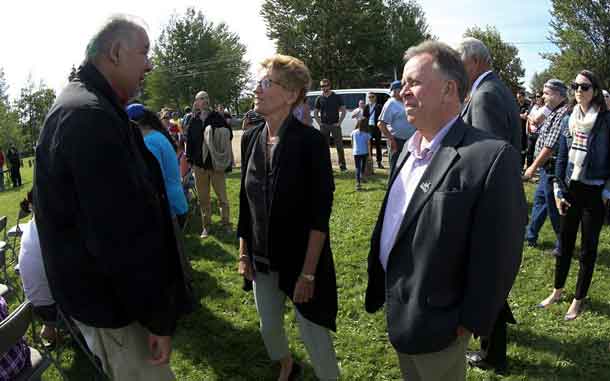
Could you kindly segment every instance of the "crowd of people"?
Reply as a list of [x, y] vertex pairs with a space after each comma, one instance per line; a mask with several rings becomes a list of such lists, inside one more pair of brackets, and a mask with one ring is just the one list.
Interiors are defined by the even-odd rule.
[[[571, 321], [579, 317], [593, 277], [600, 232], [610, 196], [610, 99], [594, 72], [581, 70], [570, 86], [551, 78], [530, 103], [523, 91], [514, 96], [492, 69], [492, 56], [483, 42], [466, 37], [455, 49], [439, 41], [426, 41], [405, 51], [402, 80], [390, 83], [391, 97], [381, 106], [372, 92], [352, 115], [358, 125], [351, 135], [357, 186], [360, 190], [368, 162], [375, 147], [377, 166], [382, 169], [381, 135], [387, 138], [390, 165], [388, 187], [371, 237], [364, 308], [372, 314], [385, 307], [388, 335], [405, 380], [465, 380], [466, 365], [503, 372], [508, 366], [506, 325], [515, 322], [507, 299], [518, 272], [524, 244], [535, 246], [547, 213], [557, 234], [555, 279], [552, 293], [538, 305], [544, 309], [562, 298], [580, 225], [582, 238], [576, 294], [564, 318]], [[220, 209], [222, 231], [232, 232], [225, 174], [233, 168], [231, 117], [222, 106], [212, 109], [208, 92], [199, 91], [182, 119], [166, 110], [157, 114], [144, 105], [130, 102], [150, 69], [148, 34], [137, 19], [117, 15], [104, 24], [89, 42], [84, 63], [49, 111], [37, 145], [33, 196], [23, 207], [33, 206], [34, 217], [24, 229], [19, 264], [26, 295], [43, 321], [54, 321], [58, 309], [73, 319], [105, 372], [113, 380], [175, 380], [170, 364], [173, 337], [180, 318], [197, 310], [189, 263], [182, 244], [182, 231], [189, 209], [183, 179], [193, 173], [200, 206], [202, 240], [212, 232], [210, 187], [214, 188]], [[280, 363], [278, 381], [301, 379], [305, 367], [294, 359], [284, 328], [287, 298], [294, 307], [300, 333], [318, 380], [336, 380], [341, 377], [331, 332], [335, 331], [338, 306], [336, 274], [330, 242], [330, 223], [335, 185], [329, 145], [333, 137], [341, 172], [347, 169], [340, 126], [347, 113], [341, 97], [332, 91], [330, 79], [321, 79], [322, 95], [316, 99], [312, 116], [321, 129], [314, 129], [305, 97], [313, 81], [307, 67], [299, 58], [276, 54], [259, 64], [253, 109], [244, 116], [241, 143], [241, 175], [236, 233], [239, 239], [238, 270], [247, 291], [252, 290], [263, 342], [270, 360]], [[529, 224], [523, 181], [539, 178]], [[52, 327], [43, 327], [42, 337], [51, 342], [59, 339]], [[480, 351], [466, 352], [472, 336], [480, 339]], [[574, 101], [567, 100], [569, 87], [574, 93]], [[6, 313], [0, 299], [0, 316]]]

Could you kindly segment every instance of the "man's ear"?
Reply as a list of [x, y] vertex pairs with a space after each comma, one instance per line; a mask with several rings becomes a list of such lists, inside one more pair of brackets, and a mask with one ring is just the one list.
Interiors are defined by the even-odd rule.
[[109, 57], [110, 61], [114, 63], [117, 66], [120, 60], [121, 41], [119, 40], [115, 40], [111, 45], [109, 52]]

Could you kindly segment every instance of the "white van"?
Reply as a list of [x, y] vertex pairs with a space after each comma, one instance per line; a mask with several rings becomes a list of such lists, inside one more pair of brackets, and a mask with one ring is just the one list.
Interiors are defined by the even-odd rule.
[[[352, 111], [357, 108], [360, 100], [368, 101], [366, 97], [368, 93], [374, 93], [377, 97], [377, 103], [384, 105], [386, 101], [390, 96], [390, 93], [388, 89], [373, 88], [366, 88], [364, 89], [333, 89], [332, 91], [342, 97], [347, 113], [341, 125], [343, 140], [350, 140], [352, 132], [355, 128], [357, 120], [351, 118]], [[311, 110], [312, 121], [315, 128], [319, 129], [320, 127], [313, 117], [315, 109], [315, 99], [323, 93], [320, 91], [309, 91], [306, 96], [308, 104]]]

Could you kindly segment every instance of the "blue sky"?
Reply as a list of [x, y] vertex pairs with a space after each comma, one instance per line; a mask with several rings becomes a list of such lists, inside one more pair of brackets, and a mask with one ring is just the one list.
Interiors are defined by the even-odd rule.
[[[71, 66], [81, 63], [86, 42], [105, 18], [116, 13], [127, 13], [141, 16], [148, 24], [152, 42], [157, 38], [160, 30], [173, 12], [183, 13], [187, 6], [195, 6], [214, 22], [226, 21], [232, 31], [238, 33], [248, 49], [246, 58], [255, 63], [274, 53], [274, 44], [265, 37], [264, 21], [258, 16], [262, 0], [231, 0], [213, 1], [176, 0], [159, 2], [144, 0], [110, 0], [86, 2], [74, 0], [37, 1], [31, 0], [10, 0], [3, 3], [3, 20], [0, 24], [0, 44], [3, 48], [0, 65], [4, 70], [10, 86], [9, 93], [14, 99], [29, 76], [36, 82], [43, 81], [58, 92], [64, 86]], [[534, 0], [522, 3], [518, 2], [471, 0], [419, 0], [426, 14], [432, 33], [451, 45], [456, 45], [467, 27], [493, 25], [497, 27], [505, 41], [515, 42], [526, 70], [525, 83], [528, 84], [533, 73], [547, 67], [548, 63], [540, 57], [538, 53], [553, 51], [555, 47], [548, 42], [551, 0]]]
[[441, 40], [453, 46], [459, 41], [467, 28], [474, 26], [484, 27], [487, 25], [496, 26], [504, 41], [511, 42], [519, 49], [519, 56], [526, 71], [523, 83], [527, 86], [534, 72], [539, 72], [548, 67], [548, 62], [540, 57], [541, 52], [556, 52], [556, 47], [547, 40], [550, 34], [551, 6], [551, 0], [535, 0], [522, 2], [504, 1], [462, 0], [447, 1], [435, 0], [419, 0], [425, 13], [432, 32]]

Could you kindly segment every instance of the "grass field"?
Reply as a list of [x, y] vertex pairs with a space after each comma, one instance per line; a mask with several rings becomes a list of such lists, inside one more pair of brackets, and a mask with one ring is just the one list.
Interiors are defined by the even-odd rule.
[[[608, 351], [610, 324], [610, 240], [607, 226], [602, 233], [599, 257], [585, 313], [575, 321], [564, 322], [563, 317], [573, 296], [577, 264], [574, 260], [563, 301], [547, 310], [538, 310], [533, 306], [547, 296], [552, 287], [554, 259], [546, 253], [552, 249], [553, 238], [548, 221], [543, 228], [538, 249], [525, 248], [522, 267], [509, 301], [519, 323], [509, 327], [509, 373], [502, 377], [480, 370], [469, 370], [467, 380], [610, 380], [610, 355]], [[202, 304], [201, 310], [182, 320], [175, 338], [172, 366], [180, 380], [275, 380], [277, 370], [268, 360], [258, 329], [258, 322], [252, 295], [241, 290], [241, 281], [236, 272], [237, 240], [233, 235], [213, 233], [206, 241], [199, 238], [200, 222], [197, 216], [192, 222], [186, 238], [186, 246], [193, 266], [196, 290]], [[384, 313], [367, 314], [363, 307], [366, 280], [366, 261], [370, 236], [384, 193], [386, 178], [381, 174], [370, 181], [362, 192], [355, 192], [352, 172], [345, 174], [336, 174], [336, 192], [331, 224], [331, 235], [338, 279], [339, 306], [338, 331], [335, 340], [343, 380], [400, 380], [396, 356], [387, 339]], [[9, 226], [14, 222], [19, 202], [31, 185], [31, 168], [23, 170], [24, 186], [19, 190], [0, 193], [0, 215], [9, 215]], [[70, 380], [92, 380], [86, 361], [78, 352], [68, 351], [62, 360]], [[300, 342], [292, 309], [286, 316], [286, 325], [292, 347], [298, 359], [309, 362], [303, 346]], [[239, 181], [239, 172], [232, 172], [228, 180], [232, 219], [236, 224]], [[53, 369], [45, 374], [45, 380], [60, 380]], [[307, 365], [305, 380], [314, 380], [313, 369]], [[526, 187], [529, 199], [535, 187], [529, 183]], [[219, 223], [217, 214], [213, 222]]]

